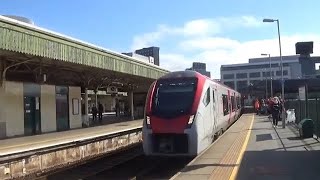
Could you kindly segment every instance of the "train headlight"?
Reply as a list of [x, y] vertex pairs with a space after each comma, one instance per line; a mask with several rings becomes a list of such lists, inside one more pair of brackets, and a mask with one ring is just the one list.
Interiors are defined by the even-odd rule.
[[146, 122], [147, 128], [149, 128], [150, 130], [151, 126], [150, 117], [148, 116], [146, 116]]
[[190, 128], [194, 120], [195, 116], [196, 115], [191, 115], [189, 118], [187, 126], [187, 128]]

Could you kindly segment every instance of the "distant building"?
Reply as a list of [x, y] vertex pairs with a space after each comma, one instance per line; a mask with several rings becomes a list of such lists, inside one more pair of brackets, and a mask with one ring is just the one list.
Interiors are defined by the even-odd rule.
[[130, 52], [131, 53], [121, 53], [123, 54], [134, 58], [141, 61], [146, 63], [150, 63], [154, 64], [154, 58], [150, 56], [149, 57], [134, 53]]
[[[254, 85], [259, 83], [263, 80], [267, 80], [270, 79], [270, 74], [273, 80], [281, 80], [280, 56], [276, 57], [271, 57], [271, 63], [269, 57], [255, 58], [249, 59], [249, 63], [234, 64], [226, 65], [222, 65], [220, 69], [221, 77], [221, 82], [232, 88], [237, 90], [248, 87], [250, 84]], [[283, 73], [284, 79], [298, 79], [305, 78], [308, 76], [307, 72], [313, 72], [315, 68], [314, 64], [320, 57], [308, 57], [307, 61], [304, 56], [296, 55], [292, 55], [290, 56], [283, 56]], [[313, 61], [313, 67], [305, 66], [302, 63], [310, 60]], [[271, 64], [271, 74], [270, 71], [270, 62]]]
[[159, 66], [159, 47], [148, 47], [150, 48], [145, 48], [137, 50], [134, 51], [136, 52], [122, 53], [123, 54], [132, 57], [133, 57], [144, 62], [146, 62], [154, 64]]
[[[249, 63], [236, 64], [226, 65], [222, 65], [220, 69], [221, 77], [221, 81], [228, 86], [237, 90], [243, 88], [248, 87], [249, 84], [255, 84], [260, 83], [261, 80], [266, 80], [266, 78], [270, 78], [270, 59], [267, 57], [263, 57], [261, 58], [255, 58], [249, 59]], [[284, 67], [283, 71], [284, 79], [296, 79], [301, 78], [302, 75], [301, 70], [301, 66], [299, 62], [299, 55], [294, 55], [292, 56], [283, 56], [283, 67]], [[271, 57], [271, 75], [273, 79], [280, 79], [281, 77], [280, 61], [280, 57]]]
[[145, 56], [150, 57], [150, 56], [154, 58], [154, 64], [159, 66], [160, 65], [159, 60], [160, 62], [159, 56], [159, 52], [160, 48], [158, 47], [150, 47], [141, 49], [135, 51], [135, 53]]
[[207, 71], [206, 70], [206, 65], [205, 63], [197, 62], [193, 62], [193, 64], [191, 68], [187, 68], [186, 70], [191, 70], [196, 71], [210, 78], [211, 78], [211, 73]]

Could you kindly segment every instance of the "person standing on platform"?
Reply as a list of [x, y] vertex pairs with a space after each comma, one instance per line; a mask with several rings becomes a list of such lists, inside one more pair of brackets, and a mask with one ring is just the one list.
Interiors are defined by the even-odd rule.
[[254, 108], [255, 106], [256, 114], [259, 115], [260, 109], [260, 103], [258, 97], [255, 101]]
[[98, 114], [100, 125], [102, 122], [104, 108], [103, 106], [99, 101], [98, 106]]
[[119, 101], [120, 100], [116, 99], [116, 103], [115, 107], [116, 111], [116, 117], [119, 117], [120, 113], [120, 110]]
[[272, 113], [273, 123], [274, 127], [278, 126], [278, 122], [280, 117], [280, 112], [281, 108], [280, 101], [278, 97], [274, 97], [272, 103], [272, 111], [271, 109]]
[[92, 115], [93, 119], [92, 119], [94, 123], [97, 119], [97, 109], [95, 105], [96, 104], [93, 104], [92, 109]]

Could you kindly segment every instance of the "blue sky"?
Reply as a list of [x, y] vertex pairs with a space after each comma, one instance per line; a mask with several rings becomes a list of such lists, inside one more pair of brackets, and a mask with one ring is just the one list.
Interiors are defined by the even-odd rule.
[[[12, 0], [2, 0], [0, 14], [21, 15], [32, 19], [36, 25], [120, 52], [124, 52], [144, 46], [152, 45], [160, 47], [160, 62], [163, 67], [172, 70], [184, 69], [191, 65], [193, 61], [200, 61], [208, 63], [208, 68], [212, 73], [214, 78], [219, 78], [220, 65], [241, 62], [246, 62], [248, 58], [259, 56], [262, 51], [278, 55], [277, 43], [276, 41], [277, 33], [275, 24], [261, 23], [263, 17], [280, 18], [281, 33], [284, 51], [284, 55], [294, 53], [294, 43], [298, 40], [314, 40], [316, 49], [320, 39], [319, 24], [316, 20], [320, 18], [317, 8], [320, 8], [320, 1], [308, 0], [304, 1], [296, 0], [270, 0], [266, 1], [252, 0], [231, 0], [227, 1], [197, 0], [172, 1], [166, 0], [156, 1], [138, 0], [100, 1], [96, 0], [86, 1], [57, 0], [53, 1], [35, 0], [24, 1]], [[315, 49], [315, 54], [319, 51]]]

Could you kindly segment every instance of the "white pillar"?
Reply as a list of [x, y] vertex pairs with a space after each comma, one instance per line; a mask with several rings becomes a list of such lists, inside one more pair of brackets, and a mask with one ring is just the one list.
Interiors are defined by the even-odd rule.
[[88, 88], [85, 88], [85, 99], [84, 97], [85, 103], [85, 122], [88, 123], [87, 125], [89, 125], [89, 120], [88, 111]]
[[128, 95], [129, 99], [129, 106], [131, 114], [131, 117], [133, 121], [134, 119], [134, 103], [133, 92], [131, 89], [128, 93], [129, 97]]

